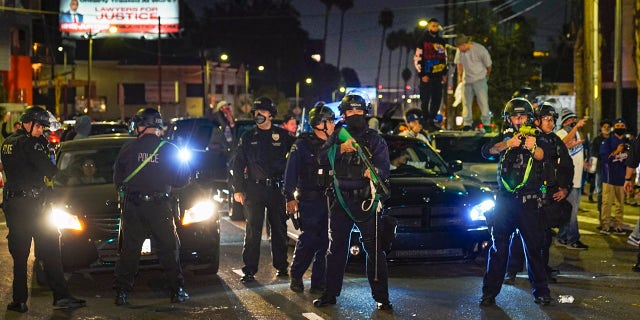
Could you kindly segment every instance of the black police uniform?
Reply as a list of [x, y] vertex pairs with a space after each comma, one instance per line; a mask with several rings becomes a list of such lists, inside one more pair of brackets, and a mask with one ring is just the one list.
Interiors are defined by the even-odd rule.
[[[539, 134], [536, 138], [537, 146], [544, 150], [544, 157], [542, 171], [543, 183], [546, 182], [545, 192], [543, 195], [543, 206], [545, 214], [545, 239], [542, 253], [548, 280], [553, 281], [551, 274], [552, 270], [548, 265], [549, 259], [549, 251], [552, 241], [552, 235], [551, 228], [559, 226], [553, 224], [552, 220], [558, 220], [549, 215], [560, 214], [557, 211], [558, 206], [554, 206], [553, 194], [558, 192], [559, 188], [563, 188], [571, 193], [574, 170], [573, 162], [563, 141], [553, 132]], [[523, 269], [525, 262], [524, 249], [521, 236], [519, 232], [515, 232], [512, 237], [509, 252], [509, 257], [507, 269], [507, 275], [512, 276]], [[563, 204], [568, 204], [567, 199], [562, 199]]]
[[[170, 198], [172, 187], [180, 187], [189, 183], [190, 171], [186, 163], [179, 161], [178, 155], [179, 151], [178, 147], [167, 142], [159, 149], [156, 155], [152, 155], [162, 139], [154, 134], [145, 134], [124, 146], [120, 151], [114, 165], [114, 184], [118, 187], [124, 186], [125, 197], [124, 210], [121, 221], [121, 245], [119, 259], [116, 264], [114, 287], [118, 293], [127, 292], [133, 289], [135, 276], [138, 270], [141, 249], [145, 239], [153, 238], [153, 245], [157, 250], [159, 261], [169, 281], [168, 286], [174, 295], [184, 286], [184, 280], [179, 258], [179, 241], [174, 220], [173, 205]], [[124, 180], [148, 157], [152, 159], [124, 185]]]
[[[481, 305], [491, 304], [500, 292], [507, 266], [509, 251], [510, 238], [517, 227], [525, 244], [525, 250], [529, 280], [532, 287], [532, 292], [536, 300], [545, 299], [545, 303], [550, 302], [550, 293], [544, 260], [541, 254], [545, 239], [545, 223], [541, 208], [542, 204], [542, 161], [532, 160], [530, 168], [529, 161], [533, 156], [532, 151], [523, 148], [524, 142], [520, 147], [507, 149], [501, 152], [498, 173], [498, 179], [499, 189], [496, 194], [496, 203], [493, 217], [490, 222], [493, 242], [489, 252], [486, 271], [483, 280]], [[485, 157], [489, 157], [491, 149], [497, 141], [505, 141], [513, 137], [513, 132], [506, 131], [498, 139], [484, 145], [481, 151]], [[503, 183], [503, 179], [512, 189], [526, 180], [524, 184], [514, 192], [509, 191]]]
[[5, 140], [2, 145], [1, 152], [6, 178], [3, 194], [3, 208], [9, 233], [7, 238], [9, 250], [14, 261], [13, 298], [13, 303], [26, 303], [28, 297], [27, 280], [27, 262], [30, 252], [32, 237], [38, 259], [44, 263], [44, 271], [49, 286], [53, 292], [54, 302], [71, 297], [65, 280], [61, 261], [60, 250], [59, 231], [49, 223], [45, 205], [48, 191], [44, 181], [44, 177], [52, 178], [56, 173], [57, 169], [48, 156], [48, 150], [42, 139], [29, 136], [24, 129], [20, 129]]
[[295, 139], [288, 131], [273, 125], [269, 129], [263, 130], [257, 127], [243, 134], [237, 147], [233, 168], [234, 175], [232, 180], [235, 193], [241, 192], [245, 194], [245, 208], [246, 226], [243, 252], [244, 274], [253, 276], [258, 270], [261, 237], [264, 220], [264, 210], [267, 209], [267, 218], [271, 228], [271, 242], [273, 262], [273, 266], [278, 270], [280, 275], [285, 275], [288, 267], [287, 256], [287, 245], [285, 200], [281, 192], [286, 164], [286, 156]]
[[298, 200], [299, 219], [301, 234], [297, 241], [291, 266], [291, 279], [300, 279], [313, 260], [311, 283], [312, 290], [318, 290], [325, 287], [325, 267], [326, 261], [325, 257], [328, 245], [328, 213], [327, 198], [325, 194], [329, 177], [330, 166], [319, 164], [318, 155], [325, 141], [319, 138], [314, 134], [304, 133], [297, 139], [290, 152], [285, 173], [284, 187], [283, 191], [286, 201]]
[[[369, 180], [363, 176], [366, 167], [355, 152], [341, 154], [337, 151], [335, 157], [335, 173], [343, 199], [356, 220], [352, 219], [346, 212], [335, 195], [332, 196], [329, 219], [329, 227], [330, 241], [327, 253], [327, 268], [326, 272], [327, 286], [323, 296], [314, 302], [317, 306], [323, 306], [329, 304], [335, 304], [335, 298], [341, 293], [352, 229], [355, 223], [360, 232], [363, 246], [366, 255], [366, 263], [367, 275], [374, 300], [389, 307], [388, 278], [386, 255], [380, 243], [376, 247], [376, 243], [382, 234], [382, 224], [376, 221], [375, 213], [362, 211], [362, 202], [371, 197], [370, 193]], [[379, 177], [384, 180], [389, 177], [390, 165], [388, 148], [384, 139], [373, 130], [367, 129], [362, 133], [350, 132], [360, 146], [369, 150], [372, 156], [371, 162], [378, 171]], [[323, 161], [328, 161], [327, 149], [333, 145], [340, 149], [339, 132], [344, 129], [336, 125], [335, 131], [326, 142], [322, 157]]]

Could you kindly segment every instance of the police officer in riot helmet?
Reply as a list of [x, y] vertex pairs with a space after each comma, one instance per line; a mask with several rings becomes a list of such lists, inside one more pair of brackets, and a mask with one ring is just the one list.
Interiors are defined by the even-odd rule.
[[[366, 254], [367, 275], [374, 300], [379, 310], [391, 310], [392, 306], [389, 300], [386, 255], [380, 243], [382, 233], [379, 213], [383, 205], [378, 201], [372, 201], [376, 188], [371, 186], [376, 173], [381, 181], [388, 179], [390, 167], [388, 148], [384, 139], [375, 131], [368, 128], [365, 116], [370, 109], [370, 102], [366, 94], [358, 91], [351, 91], [342, 99], [339, 109], [344, 119], [325, 143], [321, 159], [330, 163], [334, 172], [335, 181], [331, 198], [329, 219], [330, 241], [327, 253], [326, 288], [321, 297], [313, 301], [316, 308], [336, 304], [336, 298], [341, 293], [352, 226], [356, 225], [360, 231], [363, 247]], [[372, 174], [358, 154], [357, 149], [358, 145], [374, 167], [375, 174]]]
[[[543, 102], [535, 113], [534, 124], [542, 131], [536, 136], [537, 145], [544, 150], [544, 160], [542, 168], [543, 186], [543, 210], [545, 218], [545, 239], [542, 254], [549, 283], [558, 281], [553, 274], [556, 270], [548, 266], [549, 258], [549, 249], [552, 242], [551, 228], [559, 226], [567, 222], [572, 206], [565, 200], [572, 188], [573, 172], [573, 163], [566, 147], [560, 138], [554, 133], [555, 123], [558, 118], [558, 114], [549, 102]], [[523, 244], [519, 233], [515, 232], [511, 241], [509, 259], [504, 284], [515, 284], [516, 273], [522, 271], [525, 261]]]
[[171, 303], [181, 303], [189, 299], [188, 293], [184, 291], [184, 280], [179, 257], [179, 243], [174, 219], [176, 215], [171, 194], [173, 188], [186, 186], [190, 180], [190, 169], [188, 163], [181, 160], [178, 147], [162, 139], [163, 122], [160, 112], [151, 108], [142, 108], [130, 119], [130, 133], [138, 138], [123, 146], [116, 158], [113, 181], [120, 194], [122, 211], [121, 218], [119, 244], [120, 248], [119, 259], [116, 264], [114, 287], [116, 291], [115, 305], [129, 305], [129, 292], [133, 289], [135, 277], [137, 273], [141, 249], [145, 240], [153, 237], [153, 244], [157, 250], [160, 263], [168, 280], [168, 286], [171, 291]]
[[327, 198], [324, 192], [330, 181], [329, 171], [331, 167], [320, 164], [318, 157], [321, 147], [334, 130], [335, 113], [321, 101], [316, 103], [309, 113], [309, 123], [312, 129], [312, 133], [304, 133], [299, 136], [290, 151], [285, 172], [284, 188], [283, 192], [286, 200], [286, 210], [293, 220], [298, 219], [299, 226], [301, 233], [297, 241], [291, 266], [290, 289], [296, 292], [302, 292], [304, 288], [302, 276], [313, 261], [310, 293], [322, 293], [325, 287], [325, 257], [328, 244], [328, 215]]
[[546, 305], [552, 303], [544, 263], [541, 252], [544, 244], [545, 232], [543, 215], [541, 214], [543, 181], [541, 169], [545, 153], [542, 148], [537, 147], [536, 132], [529, 126], [533, 124], [533, 110], [531, 104], [524, 98], [515, 98], [506, 103], [503, 115], [505, 119], [505, 130], [497, 139], [484, 145], [482, 149], [483, 156], [487, 158], [500, 154], [498, 173], [498, 189], [496, 196], [494, 215], [489, 221], [491, 229], [493, 242], [488, 256], [487, 267], [483, 280], [482, 295], [479, 306], [486, 307], [495, 305], [495, 298], [500, 292], [507, 265], [510, 239], [513, 232], [518, 228], [524, 242], [528, 272], [535, 303]]
[[244, 264], [242, 282], [246, 283], [254, 281], [258, 268], [261, 237], [266, 208], [266, 216], [271, 228], [271, 244], [273, 263], [278, 277], [288, 277], [286, 221], [285, 200], [281, 192], [286, 164], [286, 156], [295, 139], [288, 131], [272, 124], [272, 120], [277, 114], [277, 110], [272, 100], [266, 97], [255, 99], [252, 111], [257, 127], [247, 132], [241, 137], [237, 147], [233, 168], [232, 184], [234, 192], [234, 200], [242, 204], [245, 210], [246, 224], [244, 244], [242, 255]]
[[26, 109], [20, 118], [21, 128], [5, 139], [2, 144], [1, 155], [6, 177], [3, 193], [3, 208], [9, 233], [7, 237], [9, 250], [13, 259], [13, 300], [7, 306], [7, 310], [23, 313], [28, 311], [27, 265], [32, 239], [39, 260], [42, 261], [47, 282], [53, 293], [53, 308], [70, 308], [85, 307], [86, 301], [71, 296], [64, 276], [60, 253], [59, 233], [56, 227], [49, 223], [45, 205], [47, 201], [48, 188], [44, 178], [51, 179], [57, 172], [57, 168], [49, 158], [45, 140], [43, 136], [45, 128], [58, 129], [60, 125], [50, 112], [37, 106], [33, 106]]

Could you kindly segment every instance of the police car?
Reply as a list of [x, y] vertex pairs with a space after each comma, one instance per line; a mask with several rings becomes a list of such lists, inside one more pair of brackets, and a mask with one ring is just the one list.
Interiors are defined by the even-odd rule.
[[[54, 179], [54, 186], [48, 216], [49, 222], [57, 227], [61, 233], [62, 260], [65, 271], [90, 270], [113, 267], [118, 257], [118, 235], [120, 220], [120, 213], [116, 190], [113, 184], [113, 165], [121, 147], [136, 138], [126, 135], [116, 134], [62, 142], [57, 151], [56, 156], [59, 172]], [[185, 267], [210, 273], [217, 273], [219, 265], [220, 237], [220, 218], [217, 210], [219, 205], [215, 200], [216, 191], [206, 182], [202, 182], [197, 179], [186, 187], [173, 190], [179, 208], [175, 221], [181, 244], [180, 257]], [[154, 240], [150, 237], [144, 244], [141, 251], [141, 265], [154, 265], [158, 263], [155, 249]]]

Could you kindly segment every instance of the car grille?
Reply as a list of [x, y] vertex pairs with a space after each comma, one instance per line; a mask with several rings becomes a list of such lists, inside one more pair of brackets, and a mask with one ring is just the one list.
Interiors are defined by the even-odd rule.
[[443, 227], [456, 227], [465, 226], [466, 220], [464, 215], [465, 207], [438, 206], [430, 207], [426, 206], [415, 206], [411, 207], [400, 207], [388, 209], [385, 213], [397, 218], [398, 227], [415, 228], [425, 228], [432, 227], [436, 228]]
[[446, 248], [444, 249], [418, 250], [392, 250], [388, 257], [390, 259], [415, 258], [447, 258], [464, 257], [465, 255], [463, 249], [459, 248]]
[[85, 216], [85, 221], [87, 229], [94, 230], [99, 233], [112, 234], [117, 234], [119, 229], [119, 225], [120, 221], [119, 216], [111, 214], [102, 214], [104, 215], [99, 215]]

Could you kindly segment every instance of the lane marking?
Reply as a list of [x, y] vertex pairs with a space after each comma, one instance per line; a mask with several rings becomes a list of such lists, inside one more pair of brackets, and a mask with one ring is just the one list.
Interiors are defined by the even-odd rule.
[[302, 316], [306, 318], [306, 319], [313, 320], [323, 320], [325, 319], [315, 313], [311, 312], [306, 312], [308, 313], [302, 313]]

